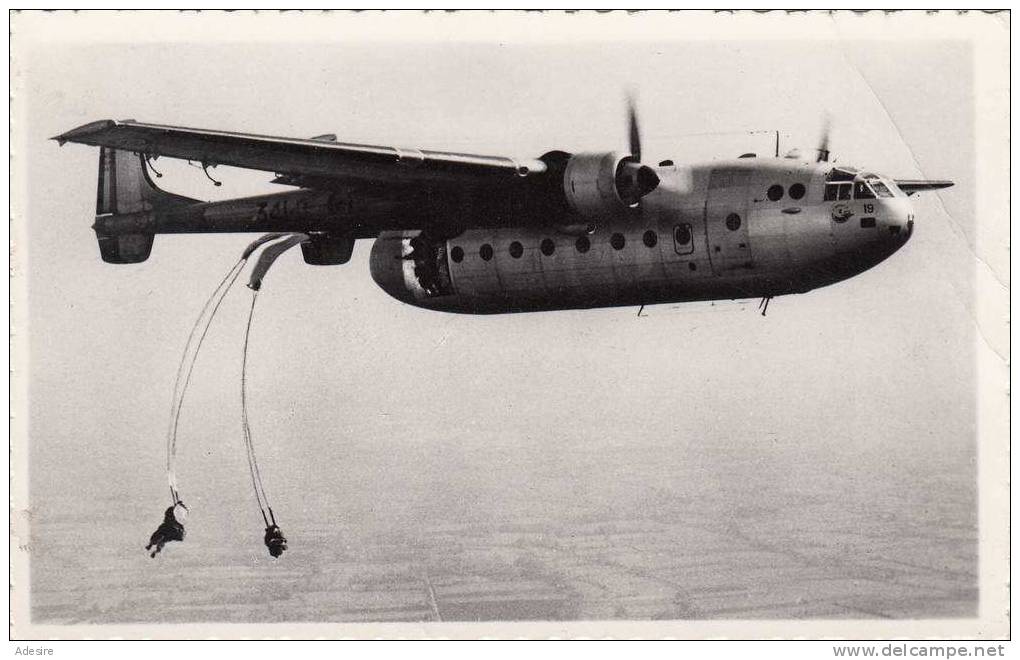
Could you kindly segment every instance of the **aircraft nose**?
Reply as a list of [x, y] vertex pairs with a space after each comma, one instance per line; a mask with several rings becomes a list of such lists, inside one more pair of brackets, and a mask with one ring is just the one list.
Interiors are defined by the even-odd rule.
[[905, 200], [888, 200], [892, 203], [885, 204], [886, 217], [882, 223], [885, 229], [894, 240], [905, 242], [910, 238], [913, 232], [914, 218], [913, 210], [910, 204]]

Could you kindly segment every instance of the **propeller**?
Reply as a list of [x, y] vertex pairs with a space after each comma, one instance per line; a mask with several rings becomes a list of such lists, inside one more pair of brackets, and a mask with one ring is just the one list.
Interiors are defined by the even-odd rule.
[[627, 103], [629, 142], [630, 157], [621, 162], [616, 173], [616, 186], [621, 199], [628, 205], [636, 205], [641, 198], [656, 188], [660, 182], [659, 178], [651, 168], [641, 164], [641, 144], [640, 131], [634, 95], [628, 93], [626, 97]]
[[641, 143], [639, 126], [635, 101], [632, 94], [628, 94], [627, 97], [629, 129], [629, 150], [635, 159], [640, 162], [641, 158]]
[[829, 148], [831, 125], [831, 118], [828, 112], [824, 116], [821, 140], [817, 152], [817, 157], [816, 162], [828, 162], [830, 154]]

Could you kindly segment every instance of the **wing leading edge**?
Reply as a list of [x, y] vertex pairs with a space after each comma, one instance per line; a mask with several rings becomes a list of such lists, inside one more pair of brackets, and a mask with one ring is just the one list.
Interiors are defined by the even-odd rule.
[[546, 163], [538, 159], [516, 160], [511, 158], [403, 148], [342, 143], [317, 139], [300, 139], [142, 123], [131, 120], [101, 120], [81, 126], [54, 137], [61, 145], [70, 142], [134, 152], [149, 156], [167, 157], [194, 161], [209, 165], [224, 165], [278, 173], [282, 182], [308, 180], [342, 181], [446, 187], [465, 187], [504, 183], [545, 173]]
[[948, 188], [954, 185], [954, 182], [950, 180], [906, 180], [896, 179], [895, 184], [908, 195], [912, 195], [918, 192]]

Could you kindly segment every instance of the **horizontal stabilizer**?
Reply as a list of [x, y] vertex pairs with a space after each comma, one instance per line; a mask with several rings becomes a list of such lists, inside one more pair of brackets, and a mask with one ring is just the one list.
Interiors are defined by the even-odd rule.
[[896, 185], [908, 195], [923, 191], [936, 190], [950, 187], [954, 185], [954, 182], [949, 180], [895, 180]]

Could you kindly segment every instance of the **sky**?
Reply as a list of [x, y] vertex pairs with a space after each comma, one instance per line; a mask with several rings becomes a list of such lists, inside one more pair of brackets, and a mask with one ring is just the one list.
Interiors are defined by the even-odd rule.
[[[904, 470], [925, 469], [931, 454], [973, 451], [976, 414], [975, 268], [1009, 282], [1002, 228], [983, 233], [976, 222], [975, 126], [971, 45], [967, 41], [877, 39], [847, 23], [827, 37], [703, 39], [678, 22], [675, 36], [572, 43], [563, 39], [372, 41], [298, 36], [256, 44], [237, 37], [137, 43], [126, 30], [116, 43], [46, 42], [21, 53], [18, 64], [24, 99], [17, 165], [25, 168], [26, 243], [13, 246], [27, 280], [31, 473], [36, 500], [62, 500], [105, 489], [101, 482], [124, 475], [124, 498], [160, 502], [165, 490], [162, 447], [173, 377], [189, 330], [206, 297], [252, 237], [235, 235], [158, 236], [148, 262], [122, 267], [101, 262], [92, 229], [98, 150], [73, 144], [61, 148], [47, 138], [89, 121], [109, 118], [297, 137], [335, 132], [342, 141], [533, 157], [550, 150], [619, 149], [626, 144], [624, 89], [636, 91], [647, 161], [690, 162], [772, 151], [772, 137], [748, 131], [780, 130], [784, 148], [816, 146], [826, 114], [830, 116], [835, 159], [897, 178], [952, 178], [954, 188], [914, 198], [918, 220], [913, 239], [887, 262], [848, 281], [802, 295], [776, 298], [764, 319], [749, 305], [661, 305], [646, 310], [618, 309], [471, 317], [425, 311], [396, 302], [375, 286], [368, 272], [369, 241], [358, 241], [351, 263], [338, 267], [306, 267], [296, 250], [279, 259], [260, 296], [251, 347], [252, 419], [261, 456], [276, 484], [298, 480], [306, 486], [344, 477], [344, 465], [359, 460], [345, 446], [420, 456], [442, 491], [444, 470], [472, 472], [484, 482], [487, 465], [472, 459], [479, 447], [547, 446], [555, 465], [571, 469], [556, 445], [587, 446], [594, 457], [607, 448], [694, 436], [706, 443], [755, 443], [779, 436], [796, 444], [841, 447], [878, 460], [892, 452], [904, 461]], [[217, 488], [200, 482], [209, 463], [238, 460], [237, 374], [248, 291], [238, 288], [224, 304], [200, 359], [182, 424], [182, 487], [215, 501]], [[217, 168], [217, 189], [193, 166], [161, 160], [159, 184], [176, 193], [211, 200], [278, 190], [265, 174]], [[362, 486], [384, 499], [386, 474]]]

